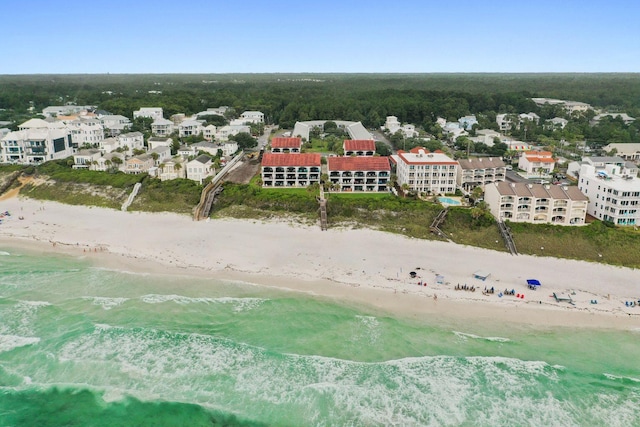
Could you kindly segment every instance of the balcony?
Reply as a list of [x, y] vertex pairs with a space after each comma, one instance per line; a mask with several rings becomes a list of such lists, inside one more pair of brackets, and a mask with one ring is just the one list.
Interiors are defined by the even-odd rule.
[[276, 174], [276, 179], [279, 180], [283, 180], [284, 178], [284, 174]]
[[500, 207], [501, 210], [512, 210], [514, 206], [513, 204], [509, 203], [502, 203]]
[[355, 172], [354, 176], [357, 177], [363, 177], [365, 176], [364, 172]]
[[294, 180], [296, 179], [296, 175], [294, 174], [287, 174], [287, 177], [285, 178], [289, 179]]
[[296, 172], [296, 168], [294, 167], [288, 167], [286, 171], [289, 173], [294, 173]]
[[350, 172], [343, 172], [342, 175], [344, 177], [352, 177], [352, 173]]
[[262, 169], [264, 170], [262, 171], [267, 172], [273, 172], [273, 168], [269, 167], [266, 167]]
[[339, 177], [340, 175], [340, 173], [335, 171], [333, 171], [330, 173], [330, 177]]
[[554, 202], [554, 207], [566, 207], [568, 205], [567, 201], [563, 200], [557, 200], [555, 201]]
[[510, 196], [503, 196], [501, 199], [502, 202], [505, 203], [513, 203], [514, 201], [514, 197]]
[[310, 170], [310, 172], [314, 172], [318, 173], [320, 172], [320, 168], [316, 167], [311, 167]]
[[367, 172], [366, 175], [366, 177], [376, 177], [376, 173], [374, 172]]

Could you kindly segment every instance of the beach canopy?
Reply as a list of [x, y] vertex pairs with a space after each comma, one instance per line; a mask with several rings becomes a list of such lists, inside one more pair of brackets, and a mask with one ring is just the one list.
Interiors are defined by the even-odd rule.
[[527, 284], [530, 286], [541, 286], [541, 284], [538, 280], [534, 279], [527, 279]]
[[490, 272], [482, 270], [478, 270], [473, 273], [473, 277], [480, 280], [485, 280], [490, 276]]

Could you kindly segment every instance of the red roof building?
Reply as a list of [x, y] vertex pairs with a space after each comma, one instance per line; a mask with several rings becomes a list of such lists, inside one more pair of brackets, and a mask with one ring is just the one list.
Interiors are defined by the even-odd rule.
[[376, 148], [374, 140], [346, 140], [343, 142], [344, 156], [350, 156], [354, 155], [357, 156], [374, 156]]
[[271, 153], [300, 153], [302, 143], [301, 138], [297, 137], [274, 137], [271, 141]]
[[391, 168], [388, 157], [371, 157], [361, 156], [359, 157], [329, 157], [327, 163], [329, 178], [333, 186], [341, 191], [351, 192], [355, 191], [372, 192], [388, 192], [387, 182], [389, 181]]
[[320, 182], [321, 168], [321, 155], [317, 153], [265, 153], [262, 158], [261, 173], [263, 187], [306, 187], [311, 184]]

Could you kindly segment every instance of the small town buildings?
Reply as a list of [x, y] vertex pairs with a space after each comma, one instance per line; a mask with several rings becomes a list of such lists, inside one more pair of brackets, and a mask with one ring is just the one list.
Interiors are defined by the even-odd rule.
[[151, 125], [151, 131], [153, 135], [163, 137], [167, 137], [171, 135], [174, 131], [174, 123], [170, 120], [161, 117], [154, 120]]
[[141, 155], [135, 156], [126, 160], [125, 165], [124, 172], [130, 174], [137, 174], [146, 173], [155, 166], [154, 160], [150, 154], [143, 154]]
[[552, 129], [564, 129], [568, 123], [568, 120], [560, 117], [554, 117], [554, 118], [547, 120], [546, 123], [545, 127]]
[[262, 182], [263, 187], [306, 187], [311, 184], [320, 182], [321, 168], [321, 155], [318, 153], [265, 153], [262, 158], [261, 173]]
[[537, 224], [547, 223], [559, 225], [584, 225], [587, 211], [588, 198], [576, 186], [567, 186], [500, 182], [496, 182], [485, 186], [484, 199], [494, 217], [499, 220], [507, 220], [513, 222], [523, 222]]
[[51, 106], [45, 107], [42, 111], [42, 115], [46, 118], [52, 117], [55, 118], [62, 116], [78, 114], [84, 111], [93, 111], [98, 107], [89, 105], [80, 106], [76, 105], [65, 105], [63, 106]]
[[496, 117], [496, 122], [501, 132], [509, 131], [512, 128], [513, 124], [513, 116], [508, 114], [497, 114]]
[[229, 110], [229, 106], [219, 106], [221, 107], [211, 108], [207, 108], [207, 110], [196, 113], [196, 119], [201, 119], [199, 118], [204, 117], [214, 115], [223, 116], [224, 118], [225, 113]]
[[115, 168], [119, 170], [123, 170], [125, 163], [125, 158], [124, 154], [115, 152], [104, 154], [95, 160], [95, 163], [90, 166], [90, 170], [101, 171], [106, 171], [111, 168]]
[[550, 98], [532, 98], [533, 102], [538, 106], [542, 106], [546, 104], [551, 105], [559, 105], [563, 107], [569, 114], [573, 114], [574, 112], [583, 113], [593, 108], [589, 104], [581, 102], [576, 101], [572, 101], [562, 100]]
[[104, 115], [99, 117], [99, 119], [103, 126], [105, 135], [112, 137], [116, 136], [124, 132], [127, 132], [131, 127], [131, 123], [130, 119], [124, 116], [120, 115]]
[[31, 119], [19, 125], [19, 130], [7, 133], [0, 141], [0, 155], [2, 163], [36, 164], [51, 160], [61, 159], [71, 156], [74, 152], [71, 133], [62, 122], [50, 122], [40, 119]]
[[118, 146], [123, 149], [126, 153], [132, 154], [133, 150], [144, 150], [144, 135], [140, 132], [130, 132], [118, 135], [116, 138], [118, 141]]
[[302, 141], [300, 137], [274, 137], [271, 141], [271, 153], [301, 153]]
[[593, 156], [589, 157], [583, 157], [580, 162], [575, 161], [568, 164], [567, 171], [567, 175], [573, 178], [578, 178], [582, 165], [590, 165], [595, 167], [596, 171], [600, 170], [604, 170], [607, 165], [614, 165], [618, 166], [625, 171], [624, 174], [635, 176], [638, 176], [638, 166], [631, 162], [625, 160], [621, 157], [617, 156]]
[[237, 142], [233, 141], [229, 141], [219, 146], [222, 147], [223, 156], [227, 157], [231, 156], [236, 153], [239, 149]]
[[216, 144], [211, 142], [204, 141], [192, 144], [191, 143], [191, 147], [195, 149], [196, 153], [202, 151], [207, 153], [214, 157], [218, 155], [218, 151], [222, 150], [223, 145]]
[[603, 147], [604, 152], [613, 152], [615, 149], [615, 154], [621, 157], [626, 160], [635, 161], [640, 161], [640, 143], [611, 143]]
[[523, 113], [519, 114], [518, 119], [519, 117], [519, 125], [527, 121], [533, 122], [537, 124], [539, 123], [540, 117], [535, 113], [532, 112], [528, 113]]
[[203, 131], [202, 121], [190, 120], [184, 120], [178, 125], [178, 129], [179, 137], [181, 138], [200, 135]]
[[[354, 140], [361, 140], [374, 139], [370, 132], [359, 122], [337, 120], [332, 122], [335, 123], [339, 129], [346, 131], [350, 138]], [[291, 135], [295, 137], [299, 137], [305, 141], [309, 141], [310, 131], [315, 128], [322, 130], [324, 129], [324, 125], [328, 120], [313, 120], [311, 121], [306, 121], [296, 122]]]
[[449, 157], [439, 150], [432, 153], [422, 147], [415, 147], [409, 152], [399, 150], [396, 155], [391, 156], [391, 160], [396, 166], [397, 183], [402, 186], [406, 183], [410, 190], [418, 193], [433, 194], [450, 194], [455, 193], [457, 172], [459, 166], [457, 162]]
[[578, 188], [589, 198], [588, 213], [599, 220], [612, 222], [617, 225], [626, 226], [636, 226], [640, 224], [640, 180], [634, 175], [629, 174], [625, 169], [617, 165], [609, 164], [603, 169], [597, 169], [592, 165], [582, 165], [579, 173]]
[[246, 125], [228, 125], [218, 128], [215, 136], [215, 140], [219, 142], [223, 142], [228, 141], [230, 136], [234, 136], [240, 133], [250, 133], [251, 131], [250, 126]]
[[152, 137], [148, 139], [147, 144], [149, 149], [152, 150], [155, 148], [162, 146], [169, 147], [171, 147], [173, 143], [173, 139], [166, 137]]
[[415, 125], [409, 124], [401, 125], [396, 116], [387, 116], [386, 118], [385, 125], [381, 127], [383, 131], [386, 130], [392, 135], [399, 131], [406, 138], [410, 138], [418, 136], [418, 133], [415, 129]]
[[518, 168], [522, 170], [527, 177], [547, 177], [551, 175], [555, 167], [555, 161], [552, 156], [552, 153], [547, 151], [526, 151], [519, 157]]
[[154, 160], [155, 167], [161, 163], [171, 158], [171, 151], [170, 147], [166, 146], [159, 146], [149, 150], [148, 152]]
[[344, 140], [343, 144], [344, 156], [374, 156], [376, 150], [375, 141], [370, 139], [364, 140]]
[[260, 123], [264, 123], [264, 113], [263, 113], [259, 111], [244, 111], [240, 116], [239, 120], [243, 123], [253, 123], [257, 124]]
[[364, 156], [358, 157], [329, 157], [327, 161], [327, 166], [329, 178], [331, 182], [339, 191], [348, 192], [388, 192], [389, 188], [387, 184], [390, 178], [391, 169], [389, 158], [385, 156], [368, 157]]
[[504, 162], [501, 158], [495, 158], [490, 157], [486, 158], [458, 159], [459, 167], [457, 171], [457, 185], [466, 191], [472, 191], [475, 187], [479, 187], [483, 188], [487, 185], [496, 182], [505, 181], [506, 175], [506, 166]]
[[183, 145], [178, 148], [177, 153], [178, 155], [184, 159], [194, 156], [198, 153], [197, 149], [191, 146], [187, 145]]
[[163, 117], [163, 109], [159, 107], [144, 107], [133, 112], [133, 116], [134, 120], [139, 117], [148, 118], [155, 120], [159, 119]]
[[195, 181], [202, 185], [204, 179], [213, 174], [214, 170], [212, 160], [212, 158], [206, 155], [201, 155], [186, 163], [187, 174], [186, 172], [186, 178]]

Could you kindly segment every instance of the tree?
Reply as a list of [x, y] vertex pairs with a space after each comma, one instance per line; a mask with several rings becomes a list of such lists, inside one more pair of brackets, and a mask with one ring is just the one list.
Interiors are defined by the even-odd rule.
[[403, 192], [403, 197], [405, 197], [406, 198], [408, 191], [409, 193], [410, 187], [408, 183], [403, 183], [401, 187]]
[[236, 135], [230, 136], [229, 139], [234, 140], [238, 145], [239, 149], [243, 150], [244, 149], [252, 148], [256, 147], [258, 143], [257, 139], [253, 138], [250, 134], [245, 132], [241, 132]]

